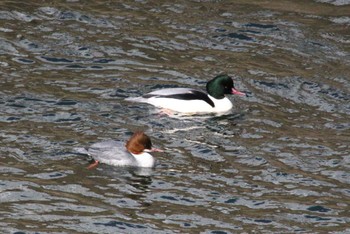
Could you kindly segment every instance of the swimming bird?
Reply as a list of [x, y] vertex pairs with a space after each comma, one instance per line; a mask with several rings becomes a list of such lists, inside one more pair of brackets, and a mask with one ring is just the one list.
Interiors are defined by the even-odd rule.
[[139, 97], [128, 98], [125, 100], [151, 104], [151, 105], [161, 108], [185, 114], [210, 113], [220, 113], [229, 111], [233, 106], [231, 101], [225, 96], [226, 94], [245, 95], [246, 94], [235, 89], [232, 78], [227, 75], [218, 75], [207, 83], [206, 86], [207, 94], [206, 92], [190, 88], [171, 88], [163, 89], [151, 92]]
[[155, 161], [154, 157], [149, 153], [154, 152], [162, 152], [162, 150], [152, 147], [151, 139], [144, 132], [138, 131], [140, 132], [135, 132], [127, 142], [126, 144], [120, 141], [110, 140], [96, 143], [91, 145], [89, 149], [80, 148], [76, 149], [76, 153], [87, 155], [91, 157], [90, 166], [87, 168], [90, 169], [96, 167], [100, 163], [108, 164], [115, 166], [122, 166], [143, 167], [150, 168], [155, 166]]

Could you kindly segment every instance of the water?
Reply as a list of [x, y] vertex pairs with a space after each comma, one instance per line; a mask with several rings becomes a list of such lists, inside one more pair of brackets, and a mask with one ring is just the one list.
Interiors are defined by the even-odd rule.
[[[0, 2], [0, 124], [1, 128], [0, 165], [0, 229], [2, 233], [349, 233], [350, 180], [349, 117], [350, 110], [349, 49], [350, 2], [344, 0], [287, 1], [125, 1], [117, 3], [100, 1], [46, 1], [4, 1]], [[250, 93], [249, 97], [231, 97], [235, 107], [229, 115], [171, 118], [157, 113], [151, 106], [127, 102], [123, 99], [164, 87], [183, 87], [204, 88], [206, 81], [221, 73], [227, 73], [232, 76], [238, 89]], [[72, 154], [73, 147], [83, 147], [102, 140], [115, 139], [126, 140], [135, 130], [144, 130], [150, 135], [156, 147], [164, 149], [166, 153], [155, 153], [159, 163], [155, 170], [143, 171], [102, 165], [95, 170], [86, 170], [87, 160]]]

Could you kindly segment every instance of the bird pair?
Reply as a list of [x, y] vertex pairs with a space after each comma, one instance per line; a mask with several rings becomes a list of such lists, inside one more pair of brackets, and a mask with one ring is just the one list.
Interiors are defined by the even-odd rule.
[[[163, 89], [151, 92], [139, 97], [128, 98], [125, 100], [152, 104], [157, 107], [183, 114], [221, 113], [228, 112], [233, 106], [231, 102], [225, 95], [228, 94], [240, 95], [244, 96], [245, 94], [235, 89], [232, 78], [226, 75], [219, 75], [207, 83], [206, 87], [207, 93], [197, 90], [189, 88], [173, 88]], [[118, 141], [107, 141], [93, 144], [89, 149], [84, 149], [80, 148], [76, 150], [78, 153], [88, 155], [93, 158], [88, 168], [92, 168], [101, 163], [109, 164], [115, 166], [155, 167], [155, 158], [149, 153], [162, 151], [153, 147], [150, 139], [144, 132], [135, 132], [125, 145]]]

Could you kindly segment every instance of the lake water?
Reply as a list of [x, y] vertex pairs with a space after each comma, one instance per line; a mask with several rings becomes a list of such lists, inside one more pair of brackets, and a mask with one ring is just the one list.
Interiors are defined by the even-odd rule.
[[[221, 0], [163, 1], [131, 0], [123, 1], [15, 1], [3, 0], [0, 4], [0, 203], [0, 233], [294, 233], [350, 233], [350, 207], [350, 80], [350, 0], [273, 1], [227, 1]], [[221, 73], [226, 73], [233, 77], [237, 88], [249, 93], [249, 97], [230, 97], [235, 106], [231, 113], [221, 116], [170, 117], [156, 112], [152, 106], [128, 102], [123, 99], [165, 87], [188, 87], [203, 89], [208, 80]], [[125, 142], [135, 130], [143, 130], [150, 135], [155, 146], [164, 149], [165, 153], [154, 153], [159, 163], [153, 171], [145, 171], [101, 165], [96, 170], [87, 170], [88, 161], [72, 153], [74, 147], [84, 147], [101, 140], [118, 139]]]

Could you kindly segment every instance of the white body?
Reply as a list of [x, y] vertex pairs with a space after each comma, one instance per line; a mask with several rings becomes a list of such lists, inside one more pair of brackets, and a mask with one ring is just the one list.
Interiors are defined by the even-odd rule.
[[189, 100], [173, 98], [166, 96], [172, 95], [185, 94], [191, 91], [193, 89], [181, 88], [173, 88], [169, 89], [164, 89], [152, 92], [147, 95], [155, 95], [157, 96], [147, 98], [143, 97], [129, 98], [126, 100], [138, 102], [148, 103], [157, 107], [172, 110], [177, 112], [190, 114], [193, 113], [220, 113], [229, 111], [233, 107], [232, 103], [229, 99], [225, 97], [221, 99], [216, 99], [206, 94], [214, 103], [214, 108], [210, 104], [203, 100], [197, 99], [199, 100]]
[[80, 149], [76, 149], [77, 153], [86, 154], [90, 156], [101, 163], [103, 163], [115, 166], [123, 166], [146, 167], [154, 167], [155, 163], [155, 160], [152, 155], [146, 152], [139, 154], [133, 154], [127, 151], [125, 147], [125, 143], [117, 141], [110, 140], [93, 144], [88, 150], [79, 148]]

